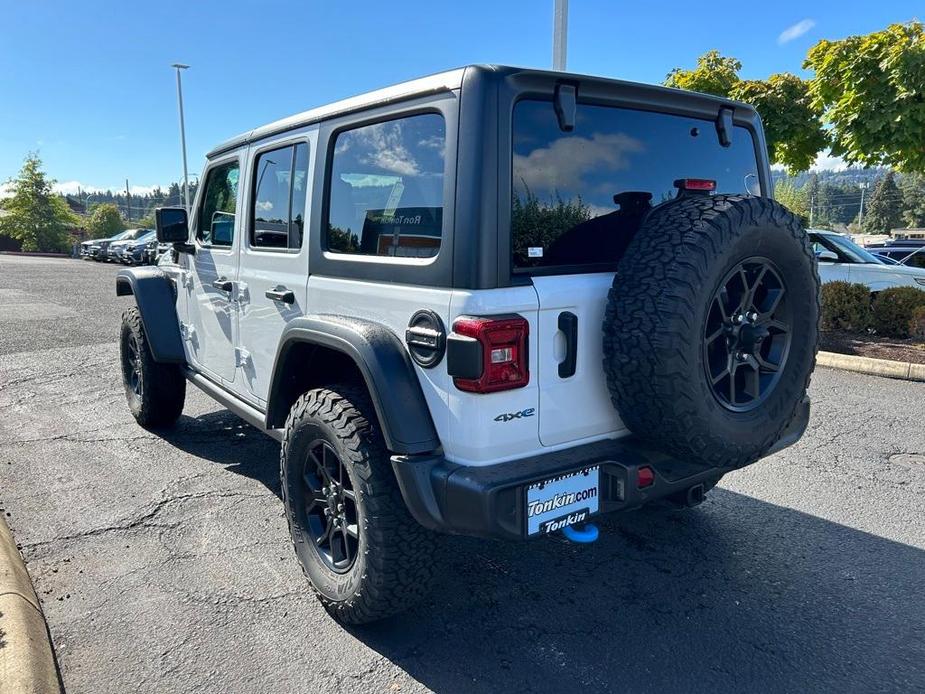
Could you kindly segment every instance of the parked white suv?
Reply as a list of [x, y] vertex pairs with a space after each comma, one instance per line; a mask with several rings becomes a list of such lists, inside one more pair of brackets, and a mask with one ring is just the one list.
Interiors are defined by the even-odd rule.
[[280, 442], [284, 502], [297, 557], [321, 601], [337, 619], [354, 624], [393, 614], [423, 595], [432, 572], [437, 531], [517, 540], [561, 531], [574, 540], [594, 538], [593, 515], [631, 510], [659, 498], [694, 506], [723, 475], [793, 443], [806, 428], [809, 410], [806, 392], [817, 349], [818, 277], [812, 249], [795, 216], [769, 198], [771, 180], [759, 118], [750, 106], [710, 96], [585, 76], [479, 65], [436, 75], [326, 106], [245, 133], [210, 151], [191, 216], [177, 207], [157, 210], [157, 239], [174, 246], [157, 267], [121, 270], [116, 292], [136, 297], [122, 322], [122, 369], [129, 408], [143, 427], [169, 426], [182, 414], [186, 379]]
[[874, 293], [891, 287], [910, 286], [920, 289], [925, 289], [925, 270], [910, 266], [887, 263], [877, 255], [859, 246], [841, 234], [825, 230], [809, 229], [808, 234], [818, 261], [819, 273], [822, 282], [841, 281], [866, 284]]

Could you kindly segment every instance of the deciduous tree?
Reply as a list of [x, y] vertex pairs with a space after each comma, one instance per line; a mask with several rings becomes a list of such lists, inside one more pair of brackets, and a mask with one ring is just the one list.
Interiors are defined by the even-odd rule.
[[0, 233], [20, 241], [24, 251], [56, 252], [68, 250], [70, 243], [69, 230], [77, 225], [77, 220], [63, 199], [51, 191], [54, 181], [47, 178], [42, 168], [42, 162], [36, 153], [30, 153], [25, 159], [18, 176], [9, 180], [13, 193], [12, 197], [4, 202], [4, 215], [0, 217]]
[[894, 24], [879, 32], [832, 41], [823, 40], [810, 49], [803, 67], [816, 71], [809, 85], [813, 106], [825, 112], [825, 119], [832, 127], [832, 152], [849, 162], [867, 166], [886, 165], [900, 171], [925, 171], [925, 147], [922, 142], [925, 131], [925, 33], [921, 22]]
[[94, 209], [88, 224], [89, 230], [93, 238], [108, 238], [113, 236], [121, 231], [125, 228], [124, 222], [117, 206], [110, 203], [106, 203], [98, 206]]

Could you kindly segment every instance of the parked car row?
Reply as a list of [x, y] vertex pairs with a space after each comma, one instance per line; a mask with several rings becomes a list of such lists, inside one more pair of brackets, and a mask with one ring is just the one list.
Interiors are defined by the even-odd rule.
[[169, 247], [165, 244], [158, 244], [154, 229], [140, 228], [123, 231], [109, 239], [98, 239], [81, 242], [80, 257], [84, 259], [90, 259], [102, 262], [119, 262], [130, 265], [154, 264], [159, 256]]
[[[866, 284], [874, 293], [891, 287], [910, 286], [925, 290], [925, 267], [902, 262], [901, 258], [907, 260], [911, 254], [925, 262], [925, 247], [916, 247], [909, 250], [892, 247], [864, 249], [843, 235], [830, 231], [810, 229], [809, 234], [818, 263], [820, 277], [823, 282], [842, 281]], [[885, 250], [890, 254], [881, 255], [877, 252]], [[900, 251], [900, 257], [893, 255], [894, 251]]]

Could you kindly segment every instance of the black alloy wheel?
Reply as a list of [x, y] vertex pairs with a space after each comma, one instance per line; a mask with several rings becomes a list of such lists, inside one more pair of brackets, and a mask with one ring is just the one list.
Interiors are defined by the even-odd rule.
[[780, 272], [769, 259], [755, 256], [741, 261], [721, 281], [713, 296], [704, 329], [703, 340], [704, 363], [712, 392], [722, 406], [733, 412], [747, 412], [761, 405], [770, 396], [778, 382], [789, 353], [792, 331], [792, 318], [788, 293]]
[[305, 525], [314, 547], [324, 564], [336, 573], [345, 573], [354, 565], [359, 549], [359, 517], [356, 500], [356, 494], [344, 465], [331, 444], [322, 439], [317, 439], [309, 445], [303, 468], [302, 481], [305, 487], [304, 503]]

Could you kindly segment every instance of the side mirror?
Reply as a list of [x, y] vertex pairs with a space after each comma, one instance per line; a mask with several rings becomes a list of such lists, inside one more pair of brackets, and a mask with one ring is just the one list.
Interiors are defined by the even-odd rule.
[[156, 236], [158, 241], [162, 243], [187, 244], [189, 240], [189, 230], [187, 212], [184, 208], [171, 207], [157, 208], [155, 212], [156, 226]]
[[816, 254], [817, 262], [839, 262], [839, 258], [834, 252], [827, 250], [822, 250]]

